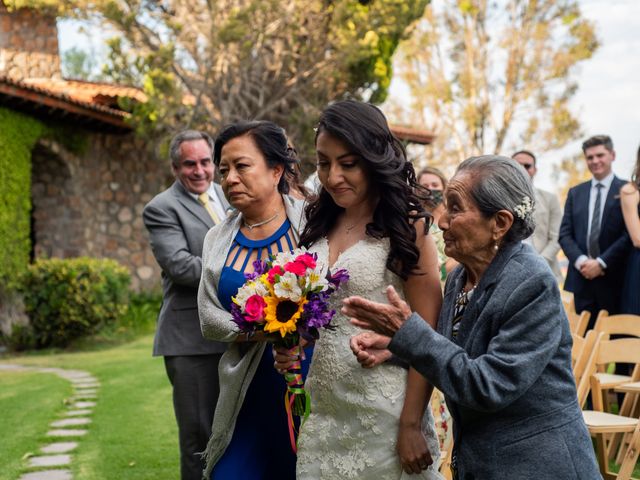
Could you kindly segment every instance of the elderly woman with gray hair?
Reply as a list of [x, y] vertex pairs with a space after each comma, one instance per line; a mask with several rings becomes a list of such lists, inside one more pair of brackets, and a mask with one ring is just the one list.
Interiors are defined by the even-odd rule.
[[390, 304], [375, 303], [360, 297], [345, 298], [343, 311], [355, 325], [375, 331], [379, 335], [361, 334], [351, 338], [351, 348], [363, 366], [370, 367], [386, 356], [380, 352], [387, 349], [407, 362], [444, 393], [454, 422], [454, 446], [452, 469], [457, 479], [600, 479], [591, 442], [578, 405], [570, 360], [572, 340], [555, 278], [547, 264], [531, 247], [520, 242], [533, 232], [533, 191], [525, 170], [511, 159], [495, 156], [471, 157], [462, 163], [445, 191], [446, 210], [439, 222], [445, 242], [445, 253], [462, 264], [448, 276], [443, 304], [436, 331], [411, 310], [390, 286], [386, 289]]

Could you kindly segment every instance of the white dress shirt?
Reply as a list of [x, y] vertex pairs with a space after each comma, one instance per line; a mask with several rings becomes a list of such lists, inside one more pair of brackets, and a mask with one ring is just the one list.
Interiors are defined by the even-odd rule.
[[[589, 198], [588, 221], [587, 237], [586, 242], [588, 246], [589, 242], [589, 235], [591, 231], [591, 225], [598, 189], [596, 186], [598, 183], [603, 186], [600, 190], [601, 199], [600, 208], [600, 228], [602, 228], [602, 218], [607, 196], [614, 178], [614, 173], [612, 172], [600, 181], [592, 177]], [[578, 269], [589, 257], [586, 255], [580, 255], [575, 262], [575, 267]], [[603, 268], [607, 267], [605, 262], [599, 257], [597, 259]]]

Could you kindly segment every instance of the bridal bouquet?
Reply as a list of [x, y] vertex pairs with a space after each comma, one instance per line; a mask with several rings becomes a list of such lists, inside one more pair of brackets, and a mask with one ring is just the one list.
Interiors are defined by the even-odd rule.
[[[300, 358], [300, 337], [312, 342], [319, 337], [319, 328], [331, 328], [331, 321], [336, 311], [329, 308], [328, 299], [348, 277], [347, 270], [341, 269], [332, 274], [322, 265], [317, 262], [317, 256], [302, 249], [297, 249], [291, 252], [280, 252], [266, 261], [255, 260], [253, 273], [245, 274], [246, 282], [232, 299], [231, 312], [234, 321], [243, 333], [251, 335], [258, 331], [274, 334], [279, 338], [275, 343], [288, 349], [294, 355]], [[292, 415], [308, 418], [310, 408], [310, 400], [303, 384], [300, 361], [297, 361], [285, 374], [287, 389], [285, 396], [285, 405], [287, 410], [292, 447], [296, 451]]]

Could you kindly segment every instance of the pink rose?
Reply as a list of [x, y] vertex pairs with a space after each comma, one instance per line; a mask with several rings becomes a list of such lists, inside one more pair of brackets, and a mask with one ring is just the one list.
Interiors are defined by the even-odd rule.
[[263, 319], [263, 313], [266, 306], [267, 306], [265, 300], [259, 295], [255, 294], [247, 299], [245, 306], [245, 319], [249, 322], [258, 322]]
[[282, 275], [284, 274], [284, 270], [279, 266], [275, 266], [269, 270], [267, 274], [269, 274], [267, 278], [269, 283], [274, 284], [275, 282], [275, 276], [278, 275]]
[[316, 261], [312, 255], [307, 253], [298, 256], [295, 260], [295, 262], [300, 263], [302, 263], [307, 268], [314, 269], [316, 266]]
[[298, 262], [297, 260], [293, 262], [289, 262], [284, 265], [284, 271], [292, 273], [298, 276], [302, 276], [304, 275], [306, 271], [306, 267], [304, 263]]

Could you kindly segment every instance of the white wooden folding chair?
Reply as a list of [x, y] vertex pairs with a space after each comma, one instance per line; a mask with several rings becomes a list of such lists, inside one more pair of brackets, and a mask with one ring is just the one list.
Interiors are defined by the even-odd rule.
[[[613, 335], [621, 335], [633, 337], [640, 337], [640, 316], [627, 314], [609, 315], [607, 311], [603, 310], [599, 313], [595, 324], [594, 330], [605, 334], [608, 340]], [[604, 396], [605, 410], [610, 410], [607, 393], [619, 385], [626, 383], [640, 380], [640, 375], [635, 377], [628, 375], [624, 375], [606, 372], [607, 365], [601, 365], [597, 374]], [[624, 406], [625, 405], [619, 405], [619, 410], [621, 414]], [[624, 410], [629, 413], [628, 407]]]
[[595, 349], [598, 343], [605, 335], [590, 329], [584, 337], [576, 334], [572, 334], [573, 341], [572, 352], [572, 365], [574, 377], [578, 391], [578, 397], [581, 406], [585, 402], [590, 388], [588, 378], [583, 380], [584, 375], [590, 362], [595, 354]]
[[[601, 472], [605, 480], [618, 479], [629, 479], [638, 457], [637, 438], [640, 434], [638, 417], [623, 416], [610, 413], [605, 411], [602, 399], [602, 388], [599, 378], [596, 374], [598, 365], [616, 362], [621, 363], [640, 364], [640, 338], [625, 338], [613, 340], [605, 340], [599, 334], [599, 340], [592, 356], [589, 361], [581, 383], [585, 383], [588, 377], [594, 410], [583, 410], [584, 420], [591, 434], [596, 439], [596, 453]], [[624, 450], [620, 456], [622, 460], [618, 474], [612, 473], [609, 469], [609, 459], [616, 452], [608, 452], [614, 448], [614, 443], [610, 439], [612, 434], [623, 434], [627, 433], [632, 434], [628, 442], [618, 442], [619, 448]]]
[[575, 334], [580, 336], [584, 336], [589, 322], [590, 317], [590, 313], [588, 311], [584, 311], [579, 314], [573, 312], [571, 313], [567, 312], [567, 316], [569, 321], [570, 330], [572, 334]]

